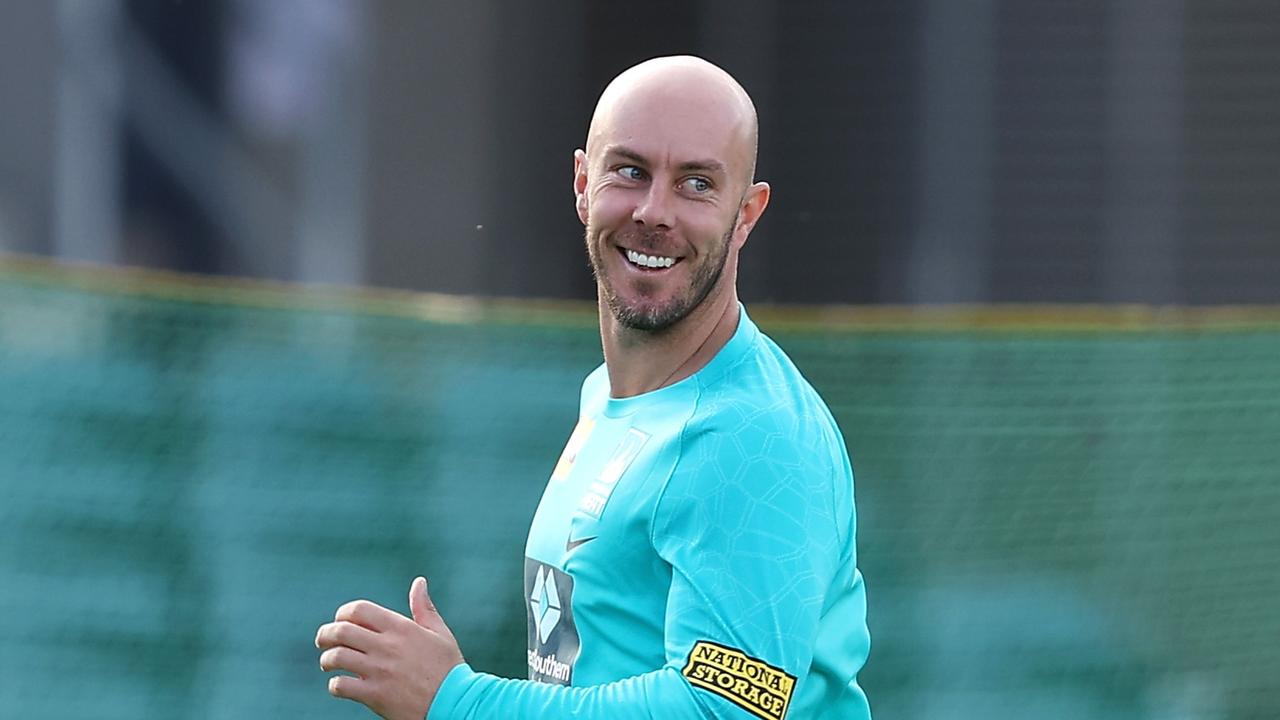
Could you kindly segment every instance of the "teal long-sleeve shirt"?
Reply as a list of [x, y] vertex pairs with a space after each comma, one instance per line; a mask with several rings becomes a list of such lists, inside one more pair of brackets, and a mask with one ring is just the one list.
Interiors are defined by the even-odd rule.
[[604, 366], [589, 375], [583, 386], [579, 421], [553, 473], [533, 520], [526, 548], [525, 579], [530, 680], [503, 679], [460, 665], [446, 675], [427, 720], [485, 720], [489, 718], [730, 719], [836, 718], [870, 720], [869, 707], [855, 677], [869, 654], [865, 591], [856, 563], [853, 474], [840, 431], [822, 400], [781, 350], [741, 311], [736, 333], [707, 366], [689, 378], [653, 392], [627, 398], [612, 398]]

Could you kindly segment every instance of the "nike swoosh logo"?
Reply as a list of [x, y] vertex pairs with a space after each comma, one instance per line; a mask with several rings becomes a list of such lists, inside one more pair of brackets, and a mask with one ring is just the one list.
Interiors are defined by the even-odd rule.
[[577, 539], [577, 540], [569, 538], [566, 543], [566, 553], [571, 552], [581, 545], [598, 538], [595, 536]]

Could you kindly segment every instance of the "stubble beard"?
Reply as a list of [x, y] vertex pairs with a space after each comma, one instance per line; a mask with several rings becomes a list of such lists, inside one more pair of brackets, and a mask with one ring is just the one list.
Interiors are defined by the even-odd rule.
[[[681, 321], [703, 303], [720, 280], [727, 262], [730, 241], [737, 222], [737, 217], [722, 237], [719, 245], [694, 272], [688, 288], [669, 301], [660, 305], [644, 303], [628, 304], [616, 291], [606, 272], [600, 254], [602, 250], [593, 239], [591, 228], [587, 227], [586, 240], [591, 267], [602, 296], [612, 315], [622, 327], [649, 333], [659, 333], [668, 329]], [[648, 247], [657, 244], [648, 242], [646, 234], [642, 233], [637, 247]]]

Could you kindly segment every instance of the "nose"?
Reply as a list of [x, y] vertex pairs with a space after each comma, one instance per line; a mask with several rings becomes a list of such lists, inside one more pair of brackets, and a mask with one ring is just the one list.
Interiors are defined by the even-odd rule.
[[647, 191], [637, 204], [633, 211], [632, 217], [634, 221], [652, 228], [670, 229], [674, 224], [673, 209], [673, 201], [668, 190], [660, 183], [651, 183]]

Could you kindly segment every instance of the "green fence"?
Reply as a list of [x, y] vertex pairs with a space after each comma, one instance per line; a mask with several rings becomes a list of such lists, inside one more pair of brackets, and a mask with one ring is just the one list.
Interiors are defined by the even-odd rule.
[[[404, 610], [409, 580], [425, 573], [467, 656], [478, 668], [519, 677], [524, 671], [523, 538], [543, 484], [575, 420], [578, 383], [601, 358], [591, 308], [524, 309], [519, 305], [228, 285], [11, 262], [0, 266], [0, 714], [16, 718], [357, 718], [366, 711], [328, 697], [311, 638], [340, 603], [361, 596]], [[1033, 310], [934, 314], [929, 322], [852, 309], [830, 322], [756, 315], [828, 400], [849, 442], [857, 473], [860, 560], [868, 585], [874, 651], [862, 678], [878, 720], [1015, 719], [1231, 720], [1280, 717], [1280, 321], [1273, 310], [1175, 315], [1106, 309], [1064, 316]]]

